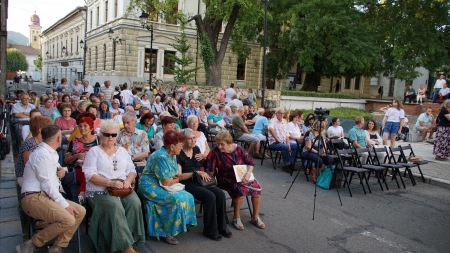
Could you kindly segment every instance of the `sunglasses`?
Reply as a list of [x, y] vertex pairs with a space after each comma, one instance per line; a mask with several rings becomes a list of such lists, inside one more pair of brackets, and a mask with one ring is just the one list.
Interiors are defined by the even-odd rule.
[[113, 137], [113, 138], [117, 137], [117, 133], [106, 133], [102, 132], [103, 136], [109, 138], [109, 137]]

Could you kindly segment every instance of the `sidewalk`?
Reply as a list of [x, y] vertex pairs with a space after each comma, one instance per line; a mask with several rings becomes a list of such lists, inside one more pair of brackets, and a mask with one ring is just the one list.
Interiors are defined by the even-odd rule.
[[12, 143], [11, 146], [11, 152], [6, 157], [4, 161], [0, 161], [0, 226], [0, 252], [5, 253], [15, 252], [15, 246], [19, 244], [23, 241], [22, 228], [19, 209], [19, 205], [15, 177], [15, 165], [13, 155]]
[[[433, 144], [425, 142], [411, 142], [413, 143], [405, 142], [396, 142], [396, 145], [406, 145], [411, 144], [411, 145], [416, 156], [421, 156], [425, 160], [429, 162], [428, 164], [421, 166], [421, 168], [427, 183], [438, 185], [443, 187], [450, 188], [450, 161], [439, 161], [434, 158], [435, 157], [432, 153], [433, 149]], [[412, 168], [413, 173], [416, 177], [416, 180], [420, 179], [420, 183], [421, 181], [420, 174], [417, 168]]]

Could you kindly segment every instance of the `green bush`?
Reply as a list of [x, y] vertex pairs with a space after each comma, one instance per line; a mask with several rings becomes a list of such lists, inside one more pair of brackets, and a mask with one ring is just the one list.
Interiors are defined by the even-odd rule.
[[286, 96], [292, 96], [311, 97], [316, 97], [329, 98], [348, 99], [360, 99], [360, 98], [354, 95], [350, 94], [322, 93], [318, 92], [298, 91], [285, 90], [281, 90], [281, 95]]
[[[365, 112], [364, 110], [352, 108], [344, 107], [339, 107], [341, 108], [329, 109], [324, 109], [326, 110], [330, 110], [330, 117], [336, 117], [340, 118], [353, 120], [358, 116], [363, 116], [365, 120], [365, 121], [373, 119], [373, 115], [370, 113]], [[304, 114], [304, 119], [309, 113], [313, 113], [313, 112], [312, 108], [311, 110], [301, 110]], [[300, 110], [292, 110], [291, 113], [293, 113]]]
[[7, 53], [6, 58], [7, 58], [6, 62], [6, 66], [7, 70], [14, 71], [22, 70], [23, 71], [27, 71], [28, 69], [28, 64], [25, 57], [24, 53], [14, 48], [9, 48], [8, 50], [7, 48]]

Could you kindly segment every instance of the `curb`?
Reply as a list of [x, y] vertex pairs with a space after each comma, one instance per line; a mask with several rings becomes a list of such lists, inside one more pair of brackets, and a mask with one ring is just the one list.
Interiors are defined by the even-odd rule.
[[[431, 177], [426, 175], [424, 175], [424, 176], [426, 183], [442, 187], [450, 189], [450, 181], [444, 179]], [[413, 173], [413, 175], [417, 181], [423, 182], [422, 178], [420, 174], [421, 173]]]

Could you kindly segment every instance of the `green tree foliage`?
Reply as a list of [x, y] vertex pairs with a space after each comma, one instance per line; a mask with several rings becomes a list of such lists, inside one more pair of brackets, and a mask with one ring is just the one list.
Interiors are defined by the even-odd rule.
[[386, 75], [405, 80], [412, 79], [418, 76], [417, 67], [424, 67], [432, 71], [442, 67], [444, 65], [448, 65], [450, 54], [450, 29], [448, 26], [450, 22], [450, 8], [449, 1], [435, 0], [386, 0], [382, 1], [370, 0], [365, 2], [361, 7], [366, 14], [366, 20], [373, 25], [375, 32], [375, 37], [377, 44], [381, 45], [380, 54], [383, 60], [377, 67], [378, 71], [382, 72]]
[[[154, 19], [157, 14], [172, 20], [184, 18], [189, 22], [194, 20], [197, 30], [197, 32], [202, 49], [201, 56], [205, 63], [213, 58], [211, 65], [207, 64], [204, 65], [206, 73], [209, 73], [208, 84], [213, 85], [220, 86], [222, 77], [221, 72], [221, 66], [229, 43], [232, 38], [234, 46], [230, 49], [236, 49], [235, 53], [239, 59], [243, 59], [247, 58], [250, 52], [242, 43], [244, 39], [249, 40], [258, 36], [261, 29], [262, 13], [263, 3], [259, 0], [202, 0], [205, 6], [205, 13], [192, 14], [179, 12], [174, 13], [174, 7], [178, 5], [178, 0], [168, 0], [164, 1], [154, 0], [130, 0], [129, 10], [136, 8], [149, 11], [150, 19]], [[209, 42], [209, 46], [205, 44]]]
[[34, 65], [35, 65], [37, 69], [42, 70], [42, 59], [41, 55], [38, 55], [38, 58], [34, 61]]
[[11, 71], [15, 71], [20, 70], [27, 71], [28, 69], [28, 64], [25, 56], [22, 52], [17, 49], [13, 48], [9, 48], [8, 50], [7, 48], [7, 52], [6, 59], [7, 57], [6, 66], [7, 70]]
[[200, 67], [190, 68], [187, 67], [196, 61], [193, 57], [189, 57], [187, 53], [191, 47], [187, 40], [186, 35], [184, 31], [184, 25], [181, 26], [182, 31], [179, 38], [176, 38], [176, 43], [169, 44], [174, 48], [181, 54], [181, 57], [177, 57], [176, 54], [170, 55], [168, 56], [170, 60], [176, 63], [174, 70], [164, 66], [165, 69], [170, 71], [174, 74], [174, 78], [176, 82], [181, 83], [185, 83], [193, 79], [195, 75], [195, 73]]
[[379, 47], [375, 42], [371, 25], [363, 20], [364, 13], [355, 6], [352, 0], [303, 0], [299, 1], [287, 0], [282, 0], [276, 4], [270, 5], [270, 10], [276, 18], [270, 22], [268, 38], [271, 45], [279, 49], [275, 57], [269, 60], [268, 73], [277, 78], [283, 78], [292, 67], [300, 64], [303, 72], [307, 74], [303, 89], [315, 91], [320, 82], [320, 76], [347, 76], [366, 75], [374, 73], [373, 65], [379, 61]]

